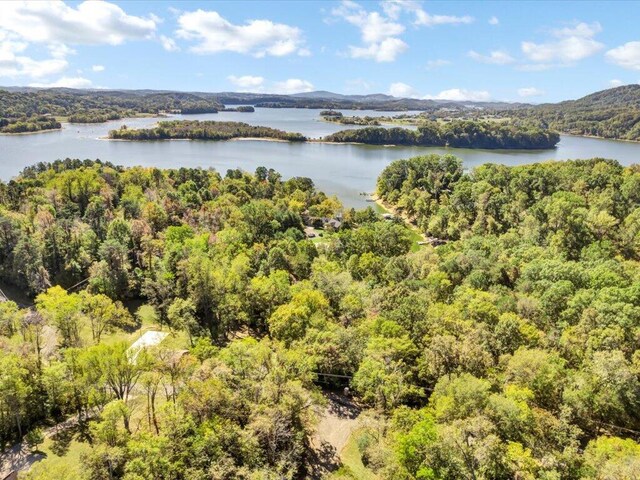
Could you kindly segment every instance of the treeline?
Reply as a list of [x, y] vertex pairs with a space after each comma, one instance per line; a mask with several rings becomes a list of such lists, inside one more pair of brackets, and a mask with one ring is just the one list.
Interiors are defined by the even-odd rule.
[[[315, 461], [310, 441], [322, 409], [317, 373], [350, 377], [350, 389], [363, 410], [350, 454], [380, 479], [475, 479], [480, 480], [633, 478], [640, 469], [640, 371], [637, 339], [640, 327], [640, 168], [602, 159], [557, 162], [517, 167], [486, 165], [465, 174], [459, 158], [433, 155], [392, 163], [380, 176], [377, 192], [431, 235], [449, 240], [445, 245], [412, 251], [408, 230], [402, 223], [381, 220], [372, 210], [342, 212], [339, 230], [312, 241], [304, 237], [304, 218], [339, 216], [340, 203], [318, 192], [309, 178], [282, 179], [275, 171], [260, 167], [255, 173], [193, 169], [122, 168], [100, 162], [69, 160], [37, 165], [0, 187], [0, 263], [3, 279], [36, 295], [34, 309], [23, 309], [11, 302], [0, 303], [0, 436], [6, 442], [77, 414], [81, 424], [66, 441], [85, 446], [83, 455], [69, 455], [63, 465], [46, 459], [34, 467], [27, 480], [155, 479], [300, 478], [309, 473]], [[131, 363], [123, 337], [142, 323], [171, 333], [167, 342], [143, 352]], [[137, 298], [134, 316], [118, 303]], [[63, 290], [87, 278], [85, 291]], [[346, 478], [363, 478], [345, 467], [338, 474]]]
[[505, 116], [516, 118], [523, 118], [543, 122], [551, 128], [564, 133], [636, 141], [640, 140], [640, 85], [628, 85], [595, 93], [574, 101], [568, 101], [555, 104], [546, 104], [526, 109], [503, 112]]
[[174, 92], [166, 93], [146, 93], [111, 91], [93, 91], [62, 89], [49, 89], [24, 92], [11, 92], [0, 90], [0, 121], [12, 121], [27, 118], [23, 123], [33, 123], [43, 115], [58, 117], [68, 117], [72, 123], [96, 123], [141, 114], [158, 114], [164, 112], [170, 112], [187, 114], [206, 113], [215, 113], [224, 106], [214, 99], [202, 97], [192, 94]]
[[306, 137], [298, 133], [292, 133], [268, 127], [254, 126], [240, 122], [194, 121], [175, 121], [160, 121], [157, 127], [142, 129], [130, 129], [124, 126], [117, 130], [111, 130], [108, 137], [112, 139], [135, 140], [191, 139], [196, 140], [227, 140], [235, 138], [261, 138], [276, 139], [297, 142], [306, 141]]
[[398, 127], [391, 128], [371, 127], [360, 129], [344, 130], [325, 137], [324, 141], [335, 142], [349, 142], [375, 145], [432, 146], [446, 146], [456, 148], [513, 149], [547, 149], [554, 148], [559, 141], [559, 136], [556, 132], [533, 125], [509, 125], [499, 122], [488, 122], [464, 120], [455, 120], [450, 122], [443, 123], [430, 121], [421, 123], [416, 131]]
[[40, 115], [42, 116], [23, 117], [17, 118], [0, 118], [0, 133], [15, 133], [36, 132], [46, 130], [60, 129], [61, 125], [54, 117]]

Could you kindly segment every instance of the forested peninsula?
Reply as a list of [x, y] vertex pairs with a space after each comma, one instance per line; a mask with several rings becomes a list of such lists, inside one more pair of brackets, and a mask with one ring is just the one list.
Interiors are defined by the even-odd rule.
[[173, 121], [160, 121], [156, 127], [141, 129], [130, 129], [125, 126], [109, 132], [109, 139], [126, 140], [156, 140], [179, 139], [204, 140], [228, 140], [236, 138], [252, 138], [271, 139], [296, 142], [307, 141], [306, 137], [298, 133], [292, 133], [268, 127], [254, 126], [240, 122], [197, 121], [175, 120]]
[[25, 133], [33, 133], [43, 131], [61, 129], [61, 124], [54, 117], [42, 115], [27, 117], [26, 116], [8, 119], [6, 118], [0, 118], [0, 133], [10, 134]]
[[[193, 94], [177, 92], [93, 91], [66, 89], [55, 89], [8, 92], [0, 89], [0, 132], [13, 133], [61, 128], [60, 121], [68, 121], [72, 123], [100, 123], [121, 118], [172, 113], [192, 114], [203, 113], [215, 113], [225, 107], [214, 99], [201, 97]], [[51, 126], [55, 121], [57, 126]], [[2, 127], [2, 123], [8, 124]]]
[[448, 122], [442, 122], [426, 121], [421, 123], [415, 131], [399, 127], [388, 128], [380, 127], [368, 127], [360, 129], [344, 130], [325, 137], [325, 141], [340, 143], [347, 142], [382, 145], [423, 146], [427, 147], [438, 146], [457, 148], [508, 149], [552, 149], [559, 142], [560, 138], [558, 133], [537, 126], [525, 125], [513, 125], [502, 123], [465, 120], [456, 120]]
[[[407, 227], [398, 219], [383, 219], [372, 210], [343, 210], [338, 201], [317, 191], [309, 178], [283, 179], [277, 172], [260, 167], [252, 174], [238, 170], [124, 168], [97, 161], [66, 160], [35, 165], [10, 182], [0, 184], [0, 278], [32, 295], [33, 305], [0, 301], [0, 443], [8, 446], [24, 437], [37, 448], [44, 440], [52, 452], [23, 477], [28, 480], [271, 478], [305, 478], [319, 462], [317, 428], [326, 411], [321, 386], [348, 387], [362, 413], [348, 457], [355, 471], [346, 465], [331, 478], [420, 479], [583, 479], [628, 478], [640, 468], [640, 373], [637, 340], [640, 329], [640, 166], [623, 167], [613, 160], [591, 159], [510, 167], [488, 164], [466, 173], [457, 157], [433, 155], [392, 162], [378, 178], [378, 194], [428, 234], [448, 241], [413, 251]], [[145, 331], [168, 334], [159, 344], [131, 353], [129, 348]], [[314, 239], [307, 238], [304, 227], [323, 218], [339, 218]], [[42, 429], [60, 424], [46, 440]]]

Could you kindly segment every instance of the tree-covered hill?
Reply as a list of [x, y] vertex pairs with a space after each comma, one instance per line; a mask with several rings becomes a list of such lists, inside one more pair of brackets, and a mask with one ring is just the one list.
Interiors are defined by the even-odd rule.
[[640, 84], [622, 86], [594, 93], [577, 100], [561, 102], [556, 104], [545, 104], [534, 107], [511, 111], [502, 113], [510, 117], [534, 119], [543, 122], [551, 128], [566, 133], [636, 141], [640, 140]]

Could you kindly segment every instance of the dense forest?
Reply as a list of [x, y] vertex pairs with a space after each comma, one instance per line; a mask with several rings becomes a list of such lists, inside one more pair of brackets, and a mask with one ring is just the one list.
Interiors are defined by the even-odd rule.
[[224, 106], [213, 99], [206, 99], [193, 94], [173, 92], [169, 93], [157, 93], [137, 94], [130, 92], [108, 91], [89, 91], [66, 89], [35, 90], [26, 92], [11, 92], [0, 89], [0, 121], [11, 122], [34, 123], [44, 115], [60, 118], [66, 118], [73, 123], [99, 123], [111, 120], [143, 114], [158, 114], [164, 112], [179, 112], [184, 114], [215, 113]]
[[377, 145], [431, 146], [447, 146], [455, 148], [512, 149], [553, 149], [560, 139], [557, 133], [533, 124], [509, 124], [502, 122], [496, 122], [469, 120], [454, 120], [449, 122], [426, 121], [421, 123], [416, 131], [398, 127], [391, 128], [371, 127], [360, 129], [344, 130], [325, 137], [324, 141], [337, 142], [350, 142]]
[[554, 104], [546, 104], [524, 109], [501, 112], [502, 115], [512, 118], [526, 118], [544, 122], [551, 128], [565, 133], [626, 140], [640, 141], [640, 84], [622, 86], [594, 93], [574, 101], [567, 101]]
[[[0, 441], [10, 444], [25, 435], [30, 444], [42, 443], [42, 428], [70, 417], [79, 420], [65, 446], [37, 465], [24, 478], [73, 480], [302, 479], [314, 461], [311, 442], [324, 402], [318, 382], [320, 374], [345, 376], [357, 402], [365, 409], [355, 436], [355, 453], [370, 479], [633, 479], [640, 469], [640, 356], [637, 349], [640, 313], [640, 168], [598, 158], [513, 167], [487, 164], [466, 174], [457, 157], [430, 155], [391, 163], [378, 178], [378, 194], [429, 234], [448, 241], [442, 246], [413, 249], [407, 227], [397, 220], [383, 220], [371, 210], [343, 210], [338, 201], [317, 191], [309, 178], [282, 179], [275, 171], [260, 167], [255, 173], [193, 169], [122, 168], [96, 161], [65, 160], [28, 168], [16, 179], [0, 186], [0, 276], [35, 296], [34, 306], [0, 302]], [[130, 356], [127, 333], [153, 325], [170, 334], [166, 342]], [[304, 224], [342, 212], [340, 225], [311, 240], [305, 237]], [[332, 478], [363, 478], [345, 465]]]
[[235, 138], [260, 138], [299, 142], [307, 139], [299, 133], [292, 133], [268, 127], [254, 126], [240, 122], [197, 121], [199, 120], [185, 121], [175, 120], [173, 121], [160, 121], [156, 127], [141, 129], [130, 129], [125, 126], [109, 132], [109, 139], [134, 140], [191, 139], [196, 140], [227, 140]]

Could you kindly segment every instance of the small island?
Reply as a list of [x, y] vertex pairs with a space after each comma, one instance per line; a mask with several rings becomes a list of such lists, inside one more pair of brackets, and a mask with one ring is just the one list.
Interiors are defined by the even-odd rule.
[[368, 116], [361, 117], [359, 116], [344, 116], [341, 112], [329, 110], [320, 111], [320, 115], [323, 121], [348, 125], [375, 126], [379, 126], [380, 124], [379, 118]]
[[339, 131], [324, 138], [326, 142], [345, 143], [361, 143], [371, 145], [388, 145], [434, 147], [470, 148], [487, 149], [521, 149], [526, 150], [549, 149], [554, 148], [560, 139], [559, 133], [534, 125], [508, 125], [504, 123], [462, 120], [445, 123], [430, 121], [423, 122], [416, 131], [398, 127], [391, 128], [371, 127]]
[[219, 111], [224, 112], [230, 112], [247, 113], [251, 113], [255, 112], [255, 108], [254, 107], [249, 105], [249, 106], [227, 107], [224, 108]]
[[269, 127], [255, 126], [240, 122], [227, 122], [191, 120], [185, 121], [173, 120], [175, 121], [160, 121], [156, 127], [141, 129], [130, 129], [125, 126], [109, 132], [109, 139], [126, 140], [156, 140], [179, 139], [204, 140], [227, 140], [239, 138], [254, 138], [278, 140], [294, 142], [302, 142], [308, 140], [303, 134], [287, 132]]

